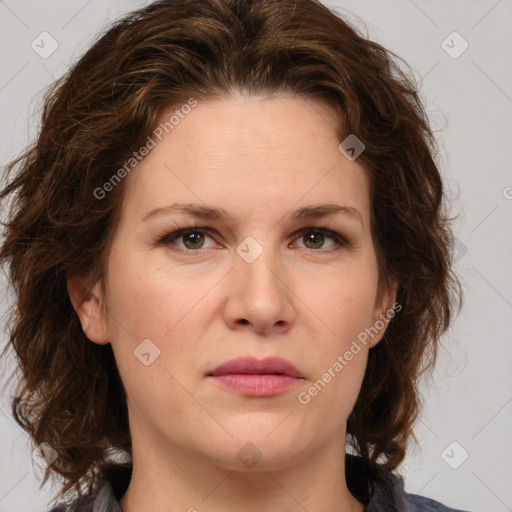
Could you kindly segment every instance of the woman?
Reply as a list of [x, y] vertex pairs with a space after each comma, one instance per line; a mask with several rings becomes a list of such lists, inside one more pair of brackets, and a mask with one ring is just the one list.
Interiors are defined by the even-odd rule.
[[455, 511], [428, 498], [405, 493], [401, 477], [395, 471], [403, 460], [420, 408], [417, 378], [434, 364], [437, 344], [462, 302], [461, 286], [450, 265], [451, 232], [442, 181], [435, 159], [435, 142], [414, 81], [398, 67], [393, 54], [361, 35], [318, 1], [168, 0], [151, 4], [114, 24], [47, 95], [38, 142], [7, 167], [12, 176], [0, 197], [13, 199], [0, 258], [8, 267], [16, 298], [9, 339], [23, 373], [11, 406], [15, 419], [32, 437], [46, 468], [43, 484], [52, 473], [63, 482], [56, 511], [264, 510], [269, 511]]

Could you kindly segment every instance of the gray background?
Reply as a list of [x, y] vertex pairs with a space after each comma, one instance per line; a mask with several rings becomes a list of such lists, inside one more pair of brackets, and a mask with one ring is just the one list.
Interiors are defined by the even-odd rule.
[[[336, 1], [327, 2], [359, 27], [365, 21], [370, 37], [402, 56], [416, 71], [416, 76], [423, 80], [422, 91], [433, 126], [444, 149], [441, 156], [442, 171], [454, 202], [454, 213], [462, 213], [456, 225], [457, 247], [454, 258], [467, 295], [465, 307], [444, 339], [433, 383], [422, 385], [425, 406], [416, 430], [421, 449], [412, 446], [402, 470], [408, 492], [423, 494], [451, 506], [473, 511], [512, 511], [512, 438], [509, 433], [512, 422], [512, 347], [510, 329], [512, 302], [512, 175], [511, 171], [512, 143], [512, 1], [502, 0], [382, 0]], [[7, 162], [37, 133], [38, 121], [34, 114], [40, 105], [40, 93], [84, 51], [96, 33], [116, 17], [146, 3], [141, 1], [59, 0], [0, 0], [0, 97], [1, 119], [0, 162]], [[31, 461], [31, 449], [27, 437], [9, 415], [8, 396], [1, 396], [0, 511], [44, 512], [58, 485], [39, 487], [41, 473]], [[55, 52], [44, 60], [30, 46], [46, 30], [59, 44]], [[9, 297], [5, 289], [5, 280], [1, 274], [0, 315], [7, 311]], [[458, 52], [464, 43], [456, 36], [447, 37], [456, 30], [470, 46], [456, 59], [445, 51]], [[3, 316], [0, 331], [2, 346], [6, 339]]]

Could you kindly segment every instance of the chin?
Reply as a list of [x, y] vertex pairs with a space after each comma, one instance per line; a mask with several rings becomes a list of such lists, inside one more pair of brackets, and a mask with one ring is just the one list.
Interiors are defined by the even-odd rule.
[[283, 469], [291, 466], [303, 457], [307, 451], [307, 445], [303, 446], [305, 440], [294, 437], [287, 429], [280, 427], [276, 429], [279, 422], [274, 421], [271, 428], [257, 428], [253, 425], [242, 428], [233, 433], [233, 439], [223, 434], [216, 448], [212, 450], [214, 440], [210, 436], [205, 437], [211, 441], [205, 448], [213, 461], [223, 468], [235, 471], [266, 471]]

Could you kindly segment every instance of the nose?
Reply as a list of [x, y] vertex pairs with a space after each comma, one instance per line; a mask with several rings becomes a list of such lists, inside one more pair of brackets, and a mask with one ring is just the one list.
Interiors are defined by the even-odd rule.
[[234, 268], [229, 274], [229, 284], [227, 288], [226, 305], [224, 310], [225, 320], [231, 329], [238, 330], [251, 330], [256, 333], [266, 336], [276, 333], [283, 333], [290, 329], [295, 319], [295, 311], [293, 305], [293, 293], [289, 282], [291, 278], [278, 254], [266, 248], [254, 261], [248, 262], [237, 254], [234, 255]]

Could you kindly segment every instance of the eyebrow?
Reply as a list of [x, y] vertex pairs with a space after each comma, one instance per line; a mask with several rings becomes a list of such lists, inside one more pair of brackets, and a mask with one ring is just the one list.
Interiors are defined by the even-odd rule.
[[[231, 217], [227, 210], [220, 208], [212, 208], [201, 204], [185, 203], [173, 203], [172, 205], [164, 207], [154, 208], [144, 215], [141, 221], [144, 222], [155, 216], [165, 215], [176, 212], [184, 213], [203, 220], [219, 220], [227, 223], [231, 222]], [[343, 215], [356, 220], [364, 227], [363, 217], [360, 211], [353, 207], [334, 204], [321, 204], [319, 205], [309, 206], [300, 208], [294, 211], [291, 216], [291, 220], [314, 219], [337, 215]]]

